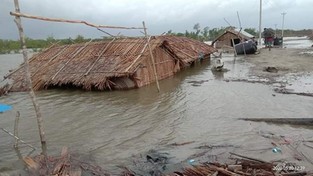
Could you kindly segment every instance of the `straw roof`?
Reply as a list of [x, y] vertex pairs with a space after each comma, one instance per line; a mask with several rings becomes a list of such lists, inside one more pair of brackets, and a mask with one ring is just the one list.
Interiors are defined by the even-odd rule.
[[236, 36], [236, 37], [242, 39], [240, 40], [245, 39], [247, 40], [253, 38], [254, 36], [247, 32], [243, 30], [232, 28], [234, 29], [231, 29], [225, 30], [225, 32], [216, 38], [212, 43], [213, 44], [222, 38], [224, 35], [229, 34]]
[[[129, 76], [133, 75], [140, 66], [140, 63], [144, 60], [150, 58], [149, 51], [146, 38], [125, 38], [123, 39], [113, 39], [110, 41], [90, 42], [79, 44], [57, 46], [53, 46], [34, 56], [30, 60], [30, 70], [34, 89], [38, 90], [46, 88], [50, 86], [59, 86], [70, 85], [89, 90], [93, 88], [103, 90], [114, 85], [111, 78]], [[168, 36], [149, 37], [149, 42], [153, 51], [156, 47], [161, 47], [170, 53], [174, 59], [179, 60], [180, 65], [185, 66], [199, 57], [199, 54], [208, 55], [215, 50], [211, 47], [201, 42], [183, 37]], [[13, 80], [13, 84], [12, 91], [25, 91], [24, 74], [23, 64], [17, 69], [5, 77]]]

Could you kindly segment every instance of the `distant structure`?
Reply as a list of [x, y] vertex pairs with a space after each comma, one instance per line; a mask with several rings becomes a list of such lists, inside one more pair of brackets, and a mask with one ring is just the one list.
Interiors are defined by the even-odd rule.
[[214, 47], [217, 48], [232, 47], [237, 44], [241, 42], [241, 41], [245, 41], [253, 39], [253, 41], [255, 36], [252, 36], [254, 35], [248, 33], [245, 31], [233, 28], [234, 29], [229, 29], [224, 32], [224, 33], [219, 36], [212, 42], [212, 46], [216, 46]]

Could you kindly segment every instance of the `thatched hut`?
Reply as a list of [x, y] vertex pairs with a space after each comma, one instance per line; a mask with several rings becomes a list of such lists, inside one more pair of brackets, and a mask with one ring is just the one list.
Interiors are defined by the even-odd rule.
[[215, 47], [215, 48], [232, 47], [233, 47], [234, 43], [235, 45], [241, 42], [242, 41], [246, 41], [250, 39], [254, 38], [254, 36], [250, 34], [243, 30], [235, 29], [229, 29], [215, 39], [212, 43]]
[[[156, 81], [153, 70], [153, 66], [146, 39], [144, 38], [125, 38], [123, 39], [114, 39], [110, 41], [90, 42], [79, 44], [57, 46], [53, 46], [38, 54], [32, 57], [29, 62], [32, 81], [34, 90], [46, 89], [50, 87], [75, 87], [87, 90], [125, 89], [141, 87]], [[208, 45], [198, 41], [183, 37], [169, 36], [159, 36], [155, 37], [150, 37], [149, 41], [155, 61], [157, 76], [159, 80], [170, 77], [178, 71], [196, 61], [200, 58], [207, 58], [216, 50]], [[11, 91], [22, 91], [26, 88], [24, 80], [24, 69], [23, 64], [18, 69], [6, 76], [7, 79], [13, 80]]]

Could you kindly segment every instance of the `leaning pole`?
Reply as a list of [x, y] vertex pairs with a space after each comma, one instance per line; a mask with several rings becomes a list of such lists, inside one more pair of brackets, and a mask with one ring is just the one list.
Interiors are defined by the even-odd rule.
[[259, 42], [258, 42], [261, 49], [262, 45], [262, 37], [261, 32], [262, 34], [261, 30], [262, 32], [262, 0], [260, 0], [260, 4], [259, 17]]
[[[47, 151], [45, 134], [43, 124], [43, 120], [39, 105], [36, 99], [36, 96], [33, 90], [29, 65], [28, 55], [26, 46], [25, 41], [25, 37], [22, 25], [20, 16], [15, 16], [15, 20], [14, 20], [17, 26], [19, 33], [20, 40], [21, 44], [24, 61], [25, 73], [25, 79], [26, 85], [30, 95], [30, 97], [36, 113], [37, 124], [38, 126], [41, 143], [42, 148], [42, 152], [44, 156], [47, 156]], [[20, 13], [19, 3], [18, 0], [14, 0], [15, 10], [16, 13]]]

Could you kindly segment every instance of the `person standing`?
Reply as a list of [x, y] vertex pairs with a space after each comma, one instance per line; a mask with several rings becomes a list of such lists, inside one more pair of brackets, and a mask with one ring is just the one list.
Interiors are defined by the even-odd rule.
[[265, 47], [270, 49], [273, 45], [274, 38], [274, 34], [272, 30], [270, 29], [264, 28], [263, 37], [264, 37]]

